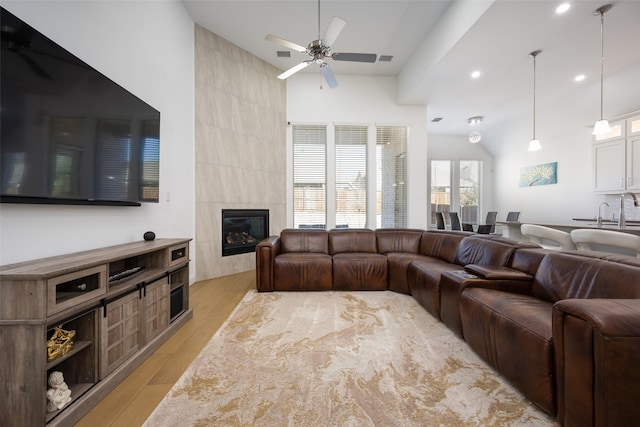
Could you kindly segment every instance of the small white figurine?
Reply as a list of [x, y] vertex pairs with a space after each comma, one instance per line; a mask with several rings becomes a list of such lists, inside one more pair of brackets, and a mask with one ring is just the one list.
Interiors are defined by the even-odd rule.
[[54, 371], [49, 375], [48, 382], [50, 387], [47, 391], [46, 394], [48, 401], [47, 409], [49, 413], [63, 408], [67, 403], [71, 401], [71, 391], [64, 380], [62, 372]]

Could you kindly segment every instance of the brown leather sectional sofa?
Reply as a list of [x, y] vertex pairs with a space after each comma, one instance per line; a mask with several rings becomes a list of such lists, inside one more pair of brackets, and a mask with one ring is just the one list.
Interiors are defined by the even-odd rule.
[[303, 230], [285, 229], [280, 235], [267, 238], [256, 246], [257, 291], [388, 290], [410, 294], [429, 312], [465, 340], [476, 353], [507, 379], [529, 399], [565, 426], [628, 426], [640, 420], [640, 270], [640, 259], [594, 252], [555, 252], [542, 249], [533, 244], [496, 237], [463, 232], [405, 229], [369, 229]]

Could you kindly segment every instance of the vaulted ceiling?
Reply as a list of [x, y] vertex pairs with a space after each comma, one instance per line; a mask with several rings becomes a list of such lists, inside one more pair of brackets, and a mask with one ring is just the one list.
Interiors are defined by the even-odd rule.
[[[537, 58], [537, 97], [539, 108], [553, 108], [556, 100], [588, 88], [597, 95], [592, 99], [595, 119], [599, 111], [600, 58], [600, 18], [592, 13], [607, 1], [574, 0], [566, 13], [558, 14], [555, 9], [563, 1], [537, 0], [355, 0], [347, 1], [325, 0], [320, 3], [320, 34], [324, 32], [334, 15], [346, 20], [346, 25], [331, 48], [332, 52], [359, 52], [393, 56], [391, 62], [364, 63], [328, 61], [339, 81], [340, 74], [398, 76], [398, 104], [428, 105], [429, 132], [439, 134], [465, 134], [469, 132], [468, 117], [485, 116], [484, 127], [490, 128], [518, 115], [532, 112], [532, 51], [540, 49], [542, 53]], [[258, 1], [240, 0], [222, 1], [182, 0], [195, 22], [282, 70], [286, 70], [310, 57], [292, 50], [289, 58], [278, 57], [277, 52], [288, 50], [264, 38], [269, 33], [303, 46], [318, 38], [318, 2], [314, 0]], [[605, 84], [609, 84], [609, 76], [631, 69], [640, 70], [640, 0], [617, 0], [605, 15]], [[310, 66], [300, 72], [320, 74], [318, 67]], [[606, 99], [605, 108], [616, 103], [616, 99]], [[475, 80], [469, 76], [475, 69], [481, 72]], [[586, 76], [582, 82], [573, 81], [578, 74]], [[437, 117], [443, 117], [437, 124], [430, 121]]]

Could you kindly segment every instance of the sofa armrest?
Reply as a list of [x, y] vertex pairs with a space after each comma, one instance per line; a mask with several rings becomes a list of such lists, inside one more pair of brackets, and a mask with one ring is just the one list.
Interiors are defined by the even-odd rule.
[[526, 280], [519, 275], [515, 275], [516, 279], [509, 278], [509, 274], [504, 274], [502, 278], [495, 274], [487, 274], [490, 278], [485, 278], [466, 270], [451, 270], [443, 272], [440, 282], [440, 319], [455, 333], [461, 337], [463, 336], [462, 323], [460, 309], [460, 296], [467, 287], [475, 287], [492, 289], [521, 294], [529, 294], [531, 289], [533, 278], [527, 274], [529, 280]]
[[529, 274], [516, 269], [500, 266], [472, 264], [465, 266], [465, 271], [481, 278], [495, 280], [525, 280], [529, 281], [533, 280], [533, 276]]
[[258, 292], [269, 292], [274, 290], [274, 262], [275, 258], [280, 252], [280, 236], [269, 236], [256, 245], [256, 284]]
[[633, 425], [640, 417], [640, 323], [640, 299], [572, 299], [556, 302], [553, 311], [553, 336], [556, 367], [558, 414], [558, 421], [564, 426], [590, 426]]

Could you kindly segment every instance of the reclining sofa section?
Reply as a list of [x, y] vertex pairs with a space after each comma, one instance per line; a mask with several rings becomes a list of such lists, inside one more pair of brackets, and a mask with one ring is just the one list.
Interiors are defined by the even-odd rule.
[[536, 245], [502, 238], [465, 232], [406, 229], [369, 229], [306, 230], [284, 229], [279, 236], [270, 236], [256, 246], [256, 278], [258, 291], [387, 290], [410, 294], [430, 313], [466, 341], [477, 354], [506, 378], [530, 400], [566, 426], [596, 426], [633, 425], [640, 417], [640, 310], [640, 259], [594, 252], [573, 251], [560, 253], [543, 249]]

